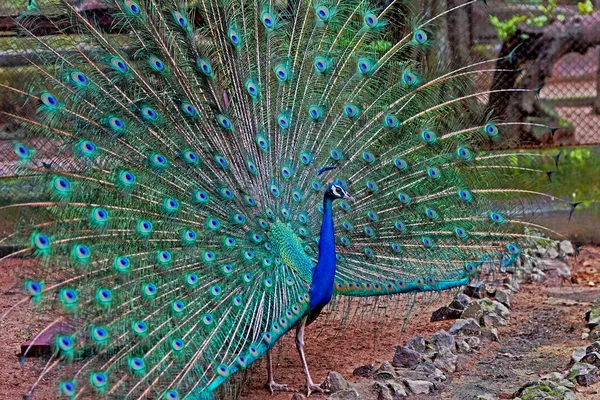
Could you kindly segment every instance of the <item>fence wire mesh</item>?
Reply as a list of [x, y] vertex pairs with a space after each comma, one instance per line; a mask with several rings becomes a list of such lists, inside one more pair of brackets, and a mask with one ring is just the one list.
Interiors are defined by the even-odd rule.
[[[449, 20], [439, 38], [446, 50], [440, 53], [441, 62], [454, 62], [457, 66], [476, 59], [513, 55], [511, 62], [497, 61], [495, 68], [513, 69], [513, 72], [497, 72], [480, 84], [480, 89], [493, 91], [511, 88], [532, 89], [524, 95], [491, 94], [487, 99], [496, 116], [548, 126], [554, 129], [537, 129], [534, 125], [520, 129], [514, 133], [523, 147], [600, 144], [600, 10], [600, 0], [557, 0], [517, 0], [491, 1], [474, 3]], [[40, 57], [39, 47], [34, 39], [28, 38], [15, 22], [17, 18], [38, 13], [35, 7], [43, 5], [44, 14], [27, 27], [39, 35], [56, 36], [56, 45], [60, 50], [62, 37], [69, 35], [72, 44], [76, 35], [66, 20], [53, 5], [61, 0], [8, 0], [0, 4], [0, 85], [8, 85], [28, 90], [27, 84], [32, 74], [37, 73], [27, 60]], [[75, 0], [73, 4], [108, 32], [112, 29], [111, 11], [102, 0]], [[15, 97], [0, 88], [0, 109], [18, 114], [35, 113], [36, 104], [17, 104]], [[15, 126], [0, 114], [0, 139], [14, 139]], [[424, 10], [441, 7], [437, 0], [414, 0], [413, 3]], [[442, 7], [453, 8], [465, 0], [443, 0]], [[388, 4], [390, 0], [380, 0], [382, 8]], [[287, 5], [292, 8], [295, 0], [290, 0]]]

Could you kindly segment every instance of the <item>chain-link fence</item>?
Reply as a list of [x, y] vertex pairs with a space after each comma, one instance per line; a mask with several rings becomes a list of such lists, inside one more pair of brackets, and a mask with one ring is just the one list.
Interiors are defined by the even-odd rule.
[[483, 53], [488, 57], [513, 55], [510, 59], [497, 62], [496, 68], [519, 69], [515, 72], [507, 71], [495, 73], [493, 81], [489, 82], [491, 89], [501, 90], [509, 88], [531, 90], [510, 95], [504, 94], [491, 96], [490, 103], [495, 109], [495, 113], [514, 120], [544, 124], [555, 128], [551, 130], [538, 129], [534, 126], [525, 126], [519, 131], [522, 144], [531, 146], [600, 144], [600, 38], [600, 0], [560, 0], [556, 3], [548, 0], [508, 0], [474, 5], [470, 15], [471, 35], [471, 48], [474, 53]]
[[[600, 50], [600, 4], [600, 0], [558, 0], [558, 5], [552, 0], [490, 0], [475, 3], [452, 14], [446, 25], [445, 39], [449, 57], [458, 65], [463, 65], [473, 59], [503, 57], [491, 67], [499, 70], [482, 83], [481, 90], [490, 90], [489, 102], [496, 116], [514, 121], [527, 122], [516, 133], [522, 146], [600, 144]], [[60, 0], [10, 0], [0, 4], [0, 85], [22, 87], [25, 91], [34, 71], [27, 58], [35, 60], [42, 55], [36, 41], [25, 36], [15, 23], [15, 18], [26, 18], [22, 14], [36, 14], [36, 2], [44, 4], [44, 14], [33, 19], [26, 27], [37, 34], [56, 38], [58, 51], [68, 51], [63, 38], [75, 36], [67, 20], [51, 4]], [[111, 11], [102, 0], [74, 0], [73, 4], [108, 33], [114, 28]], [[19, 105], [18, 111], [12, 94], [1, 91], [0, 108], [21, 113], [35, 112], [34, 104]], [[426, 11], [435, 1], [437, 11], [442, 7], [453, 8], [465, 0], [443, 0], [441, 6], [434, 0], [417, 0]], [[0, 114], [0, 138], [8, 136], [13, 126]], [[511, 94], [505, 89], [520, 89]]]

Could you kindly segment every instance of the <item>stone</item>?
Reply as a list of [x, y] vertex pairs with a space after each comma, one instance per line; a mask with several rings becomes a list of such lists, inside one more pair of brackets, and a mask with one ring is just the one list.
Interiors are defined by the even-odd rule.
[[473, 301], [466, 294], [462, 293], [458, 293], [454, 299], [450, 304], [449, 307], [458, 310], [463, 310]]
[[424, 380], [405, 380], [404, 383], [411, 393], [416, 394], [428, 394], [434, 392], [434, 386], [432, 382]]
[[597, 352], [593, 352], [586, 354], [578, 361], [596, 366], [596, 367], [600, 366], [600, 354]]
[[579, 347], [574, 350], [573, 350], [571, 358], [574, 363], [579, 362], [586, 354], [586, 348], [584, 347]]
[[[394, 381], [402, 381], [406, 379], [415, 380], [429, 380], [431, 375], [428, 371], [420, 370], [416, 370], [423, 364], [419, 364], [415, 369], [401, 368], [396, 368], [396, 375], [398, 378]], [[432, 364], [435, 369], [438, 369]]]
[[395, 354], [391, 364], [395, 367], [404, 367], [413, 368], [423, 359], [422, 354], [412, 349], [407, 346], [397, 346]]
[[540, 380], [527, 383], [518, 390], [515, 395], [515, 399], [528, 400], [576, 400], [575, 394], [568, 388], [556, 382], [544, 380]]
[[588, 327], [591, 329], [595, 327], [596, 326], [600, 325], [600, 307], [594, 307], [586, 313], [586, 319], [588, 323]]
[[447, 333], [454, 334], [460, 333], [473, 334], [477, 334], [481, 333], [481, 327], [479, 323], [475, 319], [471, 318], [464, 319], [457, 319]]
[[377, 400], [394, 400], [394, 399], [388, 387], [376, 381], [375, 386], [375, 390], [378, 395]]
[[503, 282], [504, 286], [514, 293], [518, 292], [520, 289], [520, 285], [517, 279], [513, 276], [509, 277], [503, 278]]
[[456, 365], [458, 358], [451, 350], [450, 348], [443, 347], [439, 349], [439, 350], [434, 360], [434, 365], [443, 371], [450, 373], [456, 372]]
[[480, 303], [476, 301], [468, 305], [465, 309], [462, 314], [461, 319], [471, 319], [475, 320], [478, 324], [482, 324], [483, 315], [483, 311]]
[[557, 259], [547, 259], [542, 261], [537, 265], [542, 271], [546, 271], [550, 276], [559, 277], [567, 277], [571, 275], [570, 267], [564, 262]]
[[327, 390], [331, 393], [335, 393], [349, 389], [350, 385], [340, 373], [335, 371], [330, 371], [321, 386], [323, 389]]
[[576, 381], [579, 385], [585, 386], [589, 386], [593, 384], [598, 381], [598, 372], [596, 367], [590, 364], [580, 362], [576, 362], [571, 368], [569, 374], [568, 379]]
[[585, 349], [585, 354], [593, 352], [599, 352], [600, 354], [600, 341], [595, 341]]
[[468, 336], [464, 339], [467, 343], [473, 349], [479, 349], [480, 345], [480, 341], [481, 342], [479, 338], [475, 336]]
[[589, 333], [589, 338], [590, 340], [595, 342], [600, 340], [600, 325], [593, 327]]
[[443, 348], [450, 349], [455, 349], [455, 341], [454, 337], [444, 330], [440, 330], [432, 335], [430, 339], [430, 343], [439, 351]]
[[503, 289], [497, 289], [494, 297], [496, 301], [497, 301], [509, 308], [511, 307], [512, 294], [511, 294], [509, 290]]
[[538, 245], [534, 252], [535, 255], [539, 257], [545, 257], [548, 249], [546, 247]]
[[490, 328], [492, 329], [486, 330], [483, 332], [485, 337], [490, 340], [497, 342], [500, 342], [498, 330], [495, 328]]
[[360, 400], [360, 397], [358, 393], [355, 389], [348, 389], [350, 390], [345, 390], [335, 393], [327, 398], [329, 400]]
[[290, 399], [291, 400], [306, 400], [306, 396], [300, 393], [294, 393]]
[[447, 320], [451, 320], [460, 319], [462, 312], [462, 310], [451, 308], [453, 307], [443, 306], [433, 312], [431, 318], [431, 322], [435, 322]]
[[385, 371], [381, 372], [377, 372], [375, 375], [375, 380], [382, 382], [386, 382], [392, 380], [397, 377], [396, 376], [395, 373], [387, 372], [388, 371]]
[[478, 281], [469, 284], [464, 288], [463, 293], [466, 295], [470, 297], [479, 299], [484, 297], [485, 293], [486, 293], [486, 289], [485, 285], [483, 281]]
[[393, 400], [397, 400], [408, 396], [407, 395], [406, 389], [404, 385], [396, 382], [390, 382], [389, 384], [388, 382], [388, 387], [392, 396]]
[[476, 400], [496, 400], [498, 399], [494, 396], [490, 394], [486, 394], [482, 395], [478, 395], [475, 399]]
[[559, 249], [563, 254], [568, 255], [570, 256], [575, 254], [575, 251], [573, 246], [571, 242], [567, 240], [566, 240], [559, 242]]
[[423, 336], [417, 336], [410, 339], [409, 340], [406, 346], [411, 349], [416, 351], [420, 353], [422, 353], [426, 350], [427, 346], [425, 339]]
[[483, 313], [483, 318], [484, 326], [488, 327], [503, 326], [507, 326], [507, 321], [510, 317], [510, 313], [507, 307], [497, 301], [489, 299], [482, 299], [478, 301], [481, 306]]
[[378, 373], [381, 372], [388, 372], [394, 374], [395, 372], [394, 368], [389, 361], [384, 361], [377, 370], [376, 372]]
[[555, 259], [559, 257], [559, 253], [554, 247], [550, 247], [547, 249], [546, 258], [551, 259]]
[[457, 351], [461, 353], [467, 354], [472, 352], [472, 350], [470, 346], [466, 341], [466, 340], [462, 338], [457, 340], [456, 339], [456, 343]]
[[426, 361], [419, 364], [415, 369], [416, 372], [424, 372], [427, 376], [427, 380], [431, 380], [432, 378], [437, 381], [444, 381], [448, 380], [446, 374], [438, 368], [435, 364], [431, 362]]
[[546, 281], [547, 279], [546, 274], [541, 270], [537, 268], [533, 268], [531, 272], [530, 277], [531, 282], [537, 283], [541, 283]]
[[374, 373], [375, 372], [375, 368], [373, 364], [369, 364], [369, 365], [360, 366], [355, 369], [354, 368], [353, 375], [361, 377], [368, 377]]

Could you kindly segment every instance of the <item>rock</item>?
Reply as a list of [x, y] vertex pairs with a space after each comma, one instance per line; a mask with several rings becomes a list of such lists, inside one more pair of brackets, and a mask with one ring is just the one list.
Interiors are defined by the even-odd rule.
[[428, 378], [424, 380], [429, 380], [433, 379], [437, 381], [447, 381], [447, 376], [444, 372], [437, 368], [435, 364], [431, 362], [426, 361], [419, 364], [415, 369], [416, 372], [424, 372]]
[[452, 308], [447, 306], [443, 306], [433, 312], [430, 321], [434, 322], [446, 320], [452, 320], [460, 318], [462, 313], [462, 310]]
[[[417, 368], [420, 368], [422, 364], [419, 364], [415, 369], [401, 368], [396, 368], [396, 374], [398, 378], [394, 381], [402, 381], [407, 379], [412, 380], [430, 380], [432, 374], [429, 372], [421, 369], [417, 371]], [[435, 370], [439, 371], [436, 366], [432, 363], [426, 362], [432, 365]]]
[[470, 346], [466, 341], [466, 340], [461, 338], [456, 341], [456, 345], [457, 349], [460, 353], [465, 353], [463, 354], [470, 353], [472, 350]]
[[483, 332], [485, 337], [493, 341], [500, 342], [498, 330], [496, 328], [492, 328]]
[[456, 372], [456, 365], [458, 358], [455, 354], [452, 353], [451, 349], [443, 347], [438, 350], [438, 354], [436, 356], [434, 360], [434, 365], [443, 371], [450, 373]]
[[592, 328], [589, 334], [589, 338], [590, 340], [595, 342], [600, 340], [600, 325], [599, 325]]
[[594, 307], [586, 313], [586, 319], [588, 323], [588, 327], [591, 329], [595, 327], [596, 326], [600, 325], [600, 307]]
[[474, 336], [468, 336], [464, 339], [467, 343], [473, 349], [479, 349], [480, 344], [480, 340], [478, 337]]
[[395, 373], [391, 372], [383, 371], [385, 372], [377, 372], [375, 375], [375, 379], [380, 382], [386, 382], [392, 380], [397, 377], [396, 376]]
[[593, 352], [599, 352], [600, 354], [600, 341], [597, 341], [593, 343], [587, 347], [586, 346], [585, 354]]
[[335, 393], [349, 389], [350, 385], [339, 372], [334, 371], [330, 371], [321, 386], [323, 389], [327, 390], [331, 393]]
[[389, 384], [388, 382], [388, 387], [394, 400], [397, 400], [404, 397], [407, 397], [407, 394], [405, 386], [399, 383], [395, 382], [390, 382]]
[[600, 366], [600, 354], [597, 352], [590, 352], [592, 353], [585, 354], [580, 360], [581, 362], [593, 365], [597, 367]]
[[542, 376], [541, 375], [540, 380], [547, 380], [555, 382], [558, 382], [562, 380], [566, 377], [566, 373], [554, 372]]
[[450, 304], [449, 307], [453, 309], [460, 310], [464, 310], [472, 301], [466, 294], [462, 293], [458, 293], [454, 299]]
[[444, 330], [440, 330], [432, 335], [430, 339], [430, 343], [439, 351], [443, 348], [450, 349], [455, 349], [455, 341], [454, 337]]
[[553, 247], [549, 247], [547, 250], [546, 254], [546, 258], [551, 259], [555, 259], [559, 257], [559, 252]]
[[586, 348], [584, 347], [580, 347], [573, 350], [571, 358], [575, 363], [581, 361], [581, 360], [586, 354]]
[[484, 326], [488, 327], [501, 326], [507, 326], [507, 321], [510, 317], [510, 312], [506, 306], [496, 301], [489, 299], [482, 299], [477, 302], [480, 304], [483, 311], [483, 318]]
[[547, 271], [550, 276], [561, 277], [567, 277], [571, 275], [570, 269], [566, 263], [557, 259], [547, 259], [542, 261], [538, 263], [538, 267], [543, 271]]
[[483, 313], [483, 311], [480, 303], [476, 301], [468, 305], [463, 312], [461, 318], [464, 319], [472, 319], [476, 321], [480, 324], [482, 323]]
[[570, 256], [575, 254], [575, 251], [573, 246], [571, 242], [567, 240], [566, 240], [559, 242], [559, 249], [562, 253]]
[[434, 387], [433, 383], [428, 381], [422, 380], [404, 380], [404, 383], [412, 394], [428, 394], [434, 392]]
[[479, 323], [475, 319], [471, 318], [464, 319], [459, 319], [455, 321], [455, 322], [449, 330], [448, 333], [455, 335], [455, 334], [460, 333], [473, 334], [477, 334], [481, 333], [481, 327]]
[[427, 346], [426, 342], [423, 336], [417, 336], [410, 339], [409, 340], [406, 346], [411, 349], [416, 351], [420, 353], [422, 353], [426, 350]]
[[306, 400], [306, 396], [300, 393], [294, 393], [290, 399], [291, 400]]
[[375, 387], [376, 392], [378, 395], [377, 400], [394, 400], [394, 399], [388, 387], [378, 382], [376, 382]]
[[403, 367], [414, 368], [422, 359], [422, 354], [406, 346], [397, 346], [395, 354], [392, 363], [393, 367]]
[[589, 333], [587, 332], [583, 332], [581, 335], [581, 339], [584, 340], [588, 338], [589, 337]]
[[378, 373], [381, 372], [388, 372], [394, 374], [395, 372], [394, 368], [390, 363], [389, 361], [384, 361], [377, 370], [376, 372]]
[[518, 292], [520, 289], [520, 285], [518, 281], [513, 277], [505, 277], [503, 281], [504, 287], [514, 293]]
[[482, 395], [478, 395], [475, 399], [476, 400], [496, 400], [498, 399], [494, 396], [490, 394], [486, 394]]
[[348, 389], [350, 390], [346, 390], [340, 391], [328, 397], [328, 400], [360, 400], [360, 397], [358, 393], [355, 389]]
[[544, 399], [553, 400], [576, 400], [575, 394], [566, 387], [562, 386], [558, 383], [551, 381], [541, 380], [539, 381], [529, 382], [519, 389], [515, 395], [515, 399], [540, 400]]
[[512, 294], [511, 294], [509, 290], [503, 289], [497, 289], [495, 295], [495, 300], [499, 302], [509, 308], [511, 307]]
[[588, 386], [593, 384], [598, 381], [597, 369], [594, 365], [578, 362], [571, 367], [568, 378], [570, 380], [574, 380], [580, 385], [584, 386]]
[[538, 245], [534, 252], [535, 255], [539, 257], [545, 257], [548, 249], [545, 247]]
[[471, 283], [466, 286], [463, 291], [464, 294], [470, 297], [479, 299], [483, 297], [484, 297], [486, 288], [485, 289], [485, 285], [483, 281], [476, 281], [478, 282]]
[[361, 377], [367, 377], [371, 375], [375, 372], [375, 368], [373, 364], [368, 364], [370, 365], [366, 365], [358, 367], [353, 371], [353, 375]]
[[540, 283], [544, 282], [548, 279], [547, 278], [544, 272], [537, 268], [533, 268], [530, 277], [531, 282]]

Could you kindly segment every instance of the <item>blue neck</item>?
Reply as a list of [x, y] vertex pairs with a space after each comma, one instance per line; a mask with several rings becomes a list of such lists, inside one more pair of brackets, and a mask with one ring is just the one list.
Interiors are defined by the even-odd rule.
[[323, 307], [331, 300], [336, 269], [336, 253], [332, 207], [333, 199], [324, 195], [323, 206], [324, 212], [321, 227], [319, 245], [319, 256], [318, 261], [313, 271], [311, 287], [310, 288], [310, 315], [311, 319], [317, 316]]

